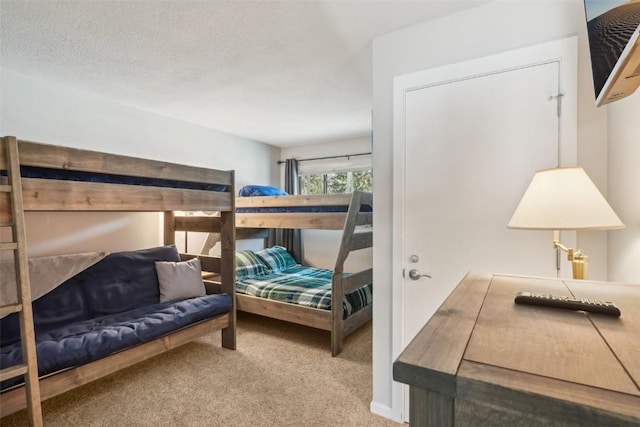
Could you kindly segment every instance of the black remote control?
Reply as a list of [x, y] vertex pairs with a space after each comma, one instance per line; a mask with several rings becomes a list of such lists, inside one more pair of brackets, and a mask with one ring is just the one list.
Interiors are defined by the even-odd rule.
[[621, 313], [618, 307], [613, 302], [583, 298], [578, 298], [563, 296], [547, 294], [527, 292], [518, 292], [515, 298], [515, 304], [521, 304], [538, 305], [558, 308], [604, 314], [619, 317]]

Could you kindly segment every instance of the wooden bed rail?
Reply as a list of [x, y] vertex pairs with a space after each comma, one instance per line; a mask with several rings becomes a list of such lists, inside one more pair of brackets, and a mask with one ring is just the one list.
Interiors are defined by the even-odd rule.
[[236, 207], [241, 208], [247, 208], [282, 207], [297, 207], [320, 206], [342, 206], [349, 205], [352, 195], [350, 194], [333, 194], [329, 195], [298, 195], [276, 196], [250, 197], [238, 197], [236, 201]]
[[[372, 212], [359, 212], [359, 208], [354, 212], [284, 212], [270, 213], [266, 212], [252, 213], [236, 212], [236, 226], [243, 228], [279, 228], [304, 229], [343, 230], [348, 216], [353, 215], [356, 225], [370, 225], [372, 221]], [[269, 208], [312, 207], [350, 206], [356, 194], [361, 204], [372, 204], [372, 194], [363, 192], [357, 191], [351, 194], [307, 195], [274, 196], [254, 197], [236, 197], [236, 208]]]
[[373, 279], [373, 268], [370, 268], [350, 275], [343, 278], [343, 291], [345, 295], [351, 293], [355, 291], [361, 287], [366, 285], [372, 283]]
[[238, 212], [236, 215], [238, 227], [259, 228], [277, 228], [306, 229], [341, 230], [345, 221], [346, 213], [323, 213], [319, 215], [316, 213], [263, 213], [259, 214]]
[[[48, 168], [139, 177], [225, 185], [230, 186], [235, 184], [227, 171], [223, 171], [173, 163], [120, 155], [22, 140], [18, 140], [19, 160], [20, 165]], [[6, 169], [4, 162], [0, 160], [0, 169]]]
[[151, 190], [146, 186], [69, 181], [27, 178], [22, 178], [22, 182], [25, 211], [116, 211], [139, 212], [157, 212], [172, 209], [190, 211], [206, 210], [216, 205], [217, 209], [230, 210], [232, 197], [229, 193], [156, 187]]
[[175, 231], [204, 232], [210, 232], [219, 233], [221, 229], [221, 217], [201, 216], [175, 216], [174, 222], [175, 224]]

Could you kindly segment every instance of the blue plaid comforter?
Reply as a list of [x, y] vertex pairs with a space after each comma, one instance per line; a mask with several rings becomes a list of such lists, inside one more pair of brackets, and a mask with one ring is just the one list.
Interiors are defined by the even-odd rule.
[[[243, 294], [285, 302], [314, 308], [331, 310], [331, 284], [332, 270], [304, 267], [299, 265], [276, 272], [248, 277], [237, 281], [236, 292]], [[372, 302], [372, 284], [360, 288], [351, 294], [347, 294], [343, 300], [343, 320]]]

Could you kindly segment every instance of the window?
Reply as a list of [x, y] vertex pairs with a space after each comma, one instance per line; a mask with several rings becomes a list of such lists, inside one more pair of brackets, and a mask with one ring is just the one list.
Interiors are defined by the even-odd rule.
[[299, 175], [299, 186], [301, 194], [327, 194], [350, 193], [356, 190], [372, 192], [372, 168], [365, 169], [336, 172], [319, 173]]

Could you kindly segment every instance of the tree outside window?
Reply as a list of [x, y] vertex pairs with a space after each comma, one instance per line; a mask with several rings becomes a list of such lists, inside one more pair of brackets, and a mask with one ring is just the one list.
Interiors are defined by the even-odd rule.
[[356, 190], [372, 192], [372, 169], [360, 170], [303, 175], [299, 175], [301, 194], [333, 194], [350, 193]]

